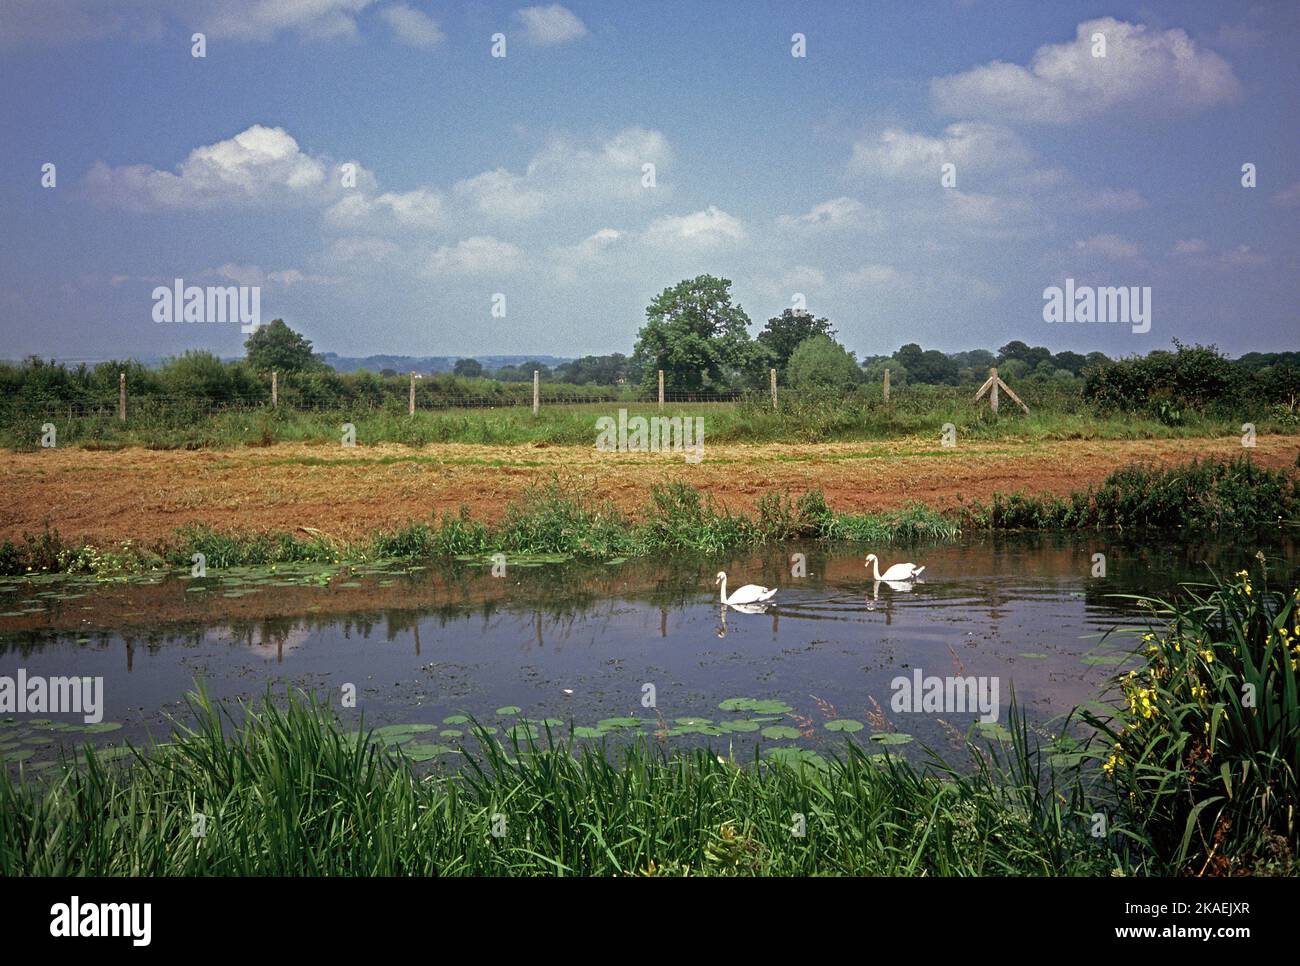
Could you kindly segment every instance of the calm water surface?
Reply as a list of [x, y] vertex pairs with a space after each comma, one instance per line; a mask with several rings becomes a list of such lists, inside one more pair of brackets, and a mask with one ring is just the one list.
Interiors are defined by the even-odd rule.
[[[672, 731], [669, 744], [703, 743], [748, 754], [758, 742], [816, 748], [844, 739], [824, 729], [827, 722], [842, 717], [865, 724], [856, 741], [888, 728], [938, 746], [974, 722], [975, 714], [917, 714], [892, 711], [890, 681], [903, 674], [978, 676], [998, 680], [1002, 722], [1011, 693], [1045, 731], [1072, 707], [1095, 699], [1134, 647], [1133, 635], [1113, 632], [1144, 625], [1140, 605], [1122, 595], [1172, 594], [1180, 582], [1237, 570], [1263, 548], [1286, 578], [1296, 577], [1293, 545], [1269, 538], [1143, 546], [1096, 539], [1003, 538], [879, 551], [886, 565], [904, 558], [928, 565], [923, 582], [909, 589], [872, 584], [860, 553], [829, 554], [818, 547], [783, 547], [744, 559], [512, 566], [501, 579], [472, 563], [439, 570], [382, 564], [341, 573], [314, 568], [214, 571], [204, 580], [178, 574], [124, 583], [54, 580], [7, 582], [0, 597], [0, 674], [101, 676], [104, 683], [104, 725], [87, 733], [76, 715], [1, 714], [0, 753], [10, 766], [40, 764], [80, 740], [111, 747], [167, 735], [167, 714], [183, 714], [181, 700], [199, 679], [216, 699], [258, 698], [268, 689], [308, 688], [331, 700], [343, 720], [436, 726], [420, 737], [455, 745], [463, 725], [443, 719], [462, 714], [505, 728], [525, 717], [627, 735], [607, 719], [642, 718], [644, 732]], [[772, 607], [760, 615], [721, 609], [712, 576], [727, 569], [733, 589], [746, 581], [781, 587]], [[759, 731], [707, 734], [719, 722], [739, 720], [798, 729], [800, 737], [764, 738]], [[789, 712], [719, 710], [719, 703], [736, 697], [779, 701]], [[791, 554], [807, 556], [807, 577], [791, 578]], [[1106, 553], [1106, 577], [1093, 577], [1093, 553]], [[356, 687], [357, 709], [339, 707], [346, 686]], [[657, 712], [641, 705], [645, 684], [654, 685]]]

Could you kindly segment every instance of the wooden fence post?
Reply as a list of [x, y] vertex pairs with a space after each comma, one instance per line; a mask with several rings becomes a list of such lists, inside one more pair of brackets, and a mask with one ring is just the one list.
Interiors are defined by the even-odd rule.
[[664, 372], [661, 368], [658, 372], [658, 405], [660, 410], [663, 410], [665, 398], [664, 385]]
[[770, 387], [772, 407], [775, 411], [777, 408], [777, 372], [775, 368], [769, 369], [770, 379]]
[[410, 375], [408, 414], [413, 416], [415, 412], [416, 398], [416, 386], [415, 384], [416, 374], [413, 370]]
[[533, 370], [533, 415], [536, 416], [539, 414], [540, 404], [540, 389], [539, 370]]
[[125, 371], [119, 372], [119, 419], [122, 423], [126, 421], [126, 380]]
[[975, 398], [976, 403], [980, 400], [986, 392], [990, 392], [990, 402], [993, 413], [997, 414], [999, 403], [999, 390], [1005, 392], [1027, 414], [1031, 413], [1029, 409], [1007, 384], [1000, 379], [996, 368], [991, 368], [989, 377], [977, 392]]
[[272, 371], [271, 390], [273, 408], [278, 407], [278, 372], [274, 370]]
[[883, 382], [883, 400], [886, 404], [889, 402], [890, 390], [890, 369], [884, 369]]

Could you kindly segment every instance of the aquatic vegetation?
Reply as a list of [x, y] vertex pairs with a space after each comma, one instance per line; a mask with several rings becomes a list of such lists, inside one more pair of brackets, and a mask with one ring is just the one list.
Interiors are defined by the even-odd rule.
[[[970, 767], [959, 771], [937, 762], [923, 768], [891, 755], [871, 756], [851, 742], [831, 756], [796, 747], [772, 747], [765, 758], [742, 764], [705, 749], [667, 754], [644, 738], [632, 740], [613, 757], [603, 749], [575, 749], [552, 735], [524, 744], [481, 740], [478, 753], [461, 752], [460, 768], [421, 776], [411, 770], [451, 759], [446, 745], [420, 742], [389, 750], [338, 723], [325, 705], [303, 696], [247, 707], [237, 723], [201, 694], [190, 699], [191, 722], [178, 725], [172, 745], [142, 749], [134, 765], [109, 766], [92, 751], [79, 768], [51, 768], [17, 781], [0, 772], [0, 875], [398, 875], [717, 874], [1100, 875], [1142, 867], [1086, 833], [1080, 785], [1060, 786], [1036, 769], [1025, 729], [1013, 723], [1018, 751], [1004, 760], [972, 749]], [[191, 834], [196, 811], [209, 816], [205, 836]], [[808, 817], [805, 837], [790, 834], [794, 814]]]
[[1269, 526], [1300, 521], [1300, 474], [1287, 470], [1269, 470], [1243, 456], [1231, 461], [1208, 460], [1172, 467], [1131, 466], [1113, 472], [1099, 487], [1076, 491], [1066, 498], [996, 494], [988, 505], [978, 503], [966, 511], [964, 523], [975, 529], [1007, 529], [1052, 530], [1125, 528], [1200, 529], [1209, 530]]
[[1121, 808], [1151, 850], [1188, 874], [1295, 873], [1300, 835], [1294, 812], [1300, 789], [1300, 590], [1271, 590], [1266, 562], [1210, 585], [1186, 587], [1176, 603], [1151, 600], [1153, 627], [1141, 637], [1145, 668], [1121, 674], [1114, 682], [1122, 701], [1112, 715], [1085, 711], [1085, 719], [1109, 738], [1111, 748], [1102, 769], [1114, 783]]

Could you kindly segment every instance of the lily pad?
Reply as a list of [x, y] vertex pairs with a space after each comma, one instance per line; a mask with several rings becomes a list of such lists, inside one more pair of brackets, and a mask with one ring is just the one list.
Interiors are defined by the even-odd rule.
[[522, 709], [517, 706], [504, 706], [496, 709], [495, 713], [500, 716], [518, 715]]
[[826, 730], [835, 732], [854, 733], [861, 730], [865, 727], [862, 723], [851, 719], [836, 719], [826, 723], [824, 726]]
[[885, 732], [871, 735], [871, 740], [883, 745], [899, 745], [910, 743], [914, 738], [909, 734], [898, 732]]
[[613, 717], [599, 720], [596, 727], [607, 730], [612, 729], [632, 728], [640, 726], [643, 722], [640, 718], [630, 717]]
[[441, 722], [445, 725], [459, 725], [469, 723], [469, 718], [464, 715], [452, 715], [444, 718]]
[[762, 729], [762, 736], [772, 740], [797, 739], [802, 735], [797, 728], [779, 725], [774, 725]]
[[748, 711], [760, 714], [786, 714], [794, 709], [790, 706], [778, 700], [746, 698], [730, 698], [725, 700], [718, 705], [719, 709], [727, 711]]
[[439, 755], [455, 753], [455, 748], [445, 745], [418, 742], [414, 742], [401, 749], [403, 755], [414, 762], [423, 762], [431, 760]]

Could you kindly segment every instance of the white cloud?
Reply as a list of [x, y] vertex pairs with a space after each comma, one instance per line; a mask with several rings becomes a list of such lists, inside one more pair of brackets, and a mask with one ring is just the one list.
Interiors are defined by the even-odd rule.
[[461, 241], [453, 246], [442, 246], [430, 255], [425, 267], [427, 273], [434, 276], [505, 274], [517, 270], [523, 261], [523, 251], [514, 245], [491, 236], [475, 236]]
[[746, 233], [743, 226], [737, 219], [713, 205], [704, 210], [681, 216], [665, 216], [654, 220], [643, 234], [643, 240], [653, 247], [670, 250], [684, 248], [700, 250], [711, 250], [746, 239]]
[[553, 269], [562, 282], [570, 283], [576, 280], [579, 270], [584, 266], [598, 261], [614, 246], [625, 237], [624, 232], [611, 228], [602, 228], [576, 244], [551, 248], [550, 253]]
[[412, 47], [428, 49], [438, 46], [445, 38], [436, 20], [425, 13], [401, 3], [380, 10], [380, 16], [388, 25], [399, 42]]
[[867, 225], [878, 229], [881, 225], [880, 212], [870, 211], [859, 201], [848, 197], [841, 196], [816, 205], [809, 211], [798, 216], [784, 215], [777, 217], [777, 224], [785, 228], [808, 231], [824, 229], [836, 229], [856, 227]]
[[1077, 240], [1072, 248], [1074, 252], [1086, 255], [1093, 255], [1112, 260], [1129, 260], [1139, 258], [1140, 250], [1137, 245], [1115, 234], [1099, 234], [1083, 240]]
[[295, 268], [267, 272], [257, 266], [226, 263], [219, 267], [206, 269], [198, 273], [199, 279], [211, 279], [229, 282], [239, 286], [263, 286], [276, 285], [287, 289], [293, 285], [306, 284], [327, 285], [341, 283], [342, 278], [307, 273]]
[[[1202, 110], [1239, 97], [1242, 88], [1229, 63], [1216, 53], [1198, 45], [1181, 29], [1162, 30], [1105, 17], [1078, 24], [1073, 42], [1041, 46], [1027, 67], [996, 60], [959, 74], [931, 79], [931, 96], [940, 113], [970, 117], [988, 117], [1046, 123], [1069, 123], [1090, 118], [1125, 104], [1153, 114]], [[1094, 33], [1106, 36], [1106, 57], [1092, 56]]]
[[774, 275], [765, 275], [757, 277], [753, 283], [754, 288], [766, 299], [791, 304], [795, 293], [806, 294], [824, 289], [827, 283], [827, 277], [823, 271], [815, 267], [804, 265], [797, 265]]
[[356, 15], [372, 4], [375, 0], [202, 0], [196, 6], [199, 11], [197, 27], [211, 38], [228, 38], [244, 40], [269, 41], [282, 31], [291, 31], [310, 39], [352, 38], [357, 35]]
[[1084, 208], [1089, 211], [1100, 212], [1112, 212], [1119, 213], [1136, 211], [1148, 207], [1148, 201], [1138, 192], [1131, 189], [1118, 190], [1114, 189], [1100, 189], [1086, 196], [1084, 200]]
[[90, 199], [104, 206], [139, 212], [160, 210], [209, 209], [220, 206], [276, 202], [318, 203], [330, 195], [340, 180], [325, 160], [302, 153], [295, 139], [281, 129], [254, 125], [230, 139], [194, 149], [174, 172], [159, 170], [147, 165], [133, 165], [114, 168], [97, 161], [84, 179], [83, 186]]
[[327, 221], [338, 227], [354, 229], [368, 225], [376, 229], [389, 225], [411, 228], [432, 229], [442, 227], [446, 221], [442, 196], [437, 192], [425, 187], [406, 192], [386, 192], [374, 195], [359, 191], [343, 196], [325, 212]]
[[460, 196], [466, 199], [480, 212], [491, 217], [511, 219], [524, 219], [540, 214], [547, 202], [543, 191], [529, 185], [527, 177], [513, 174], [502, 167], [459, 182], [452, 189]]
[[75, 0], [0, 0], [0, 46], [61, 45], [123, 38], [134, 41], [160, 41], [168, 34], [168, 27], [180, 30], [187, 39], [192, 31], [204, 32], [208, 39], [266, 42], [285, 31], [313, 41], [357, 37], [357, 15], [377, 0], [186, 0], [185, 4], [170, 0]]
[[909, 283], [910, 276], [891, 265], [878, 263], [868, 263], [855, 270], [844, 273], [841, 277], [842, 284], [854, 288], [865, 288], [888, 289], [899, 288]]
[[554, 46], [566, 43], [586, 36], [588, 32], [584, 24], [576, 15], [560, 4], [554, 4], [547, 6], [533, 6], [515, 12], [514, 17], [523, 27], [526, 41], [536, 46]]
[[1006, 169], [1028, 164], [1033, 156], [1014, 131], [1002, 126], [980, 122], [962, 122], [946, 126], [941, 137], [933, 137], [899, 128], [887, 128], [872, 138], [861, 140], [854, 144], [848, 172], [853, 175], [881, 175], [890, 178], [928, 180], [939, 185], [942, 163], [953, 163], [956, 167], [957, 184], [961, 184], [964, 173]]
[[335, 240], [328, 253], [328, 258], [341, 262], [376, 262], [385, 261], [400, 251], [399, 246], [389, 240], [368, 236], [351, 236]]
[[1268, 263], [1268, 257], [1253, 251], [1250, 245], [1242, 244], [1233, 249], [1211, 254], [1207, 243], [1200, 239], [1178, 240], [1173, 249], [1173, 254], [1186, 257], [1189, 264], [1198, 269], [1225, 270], [1257, 267]]

